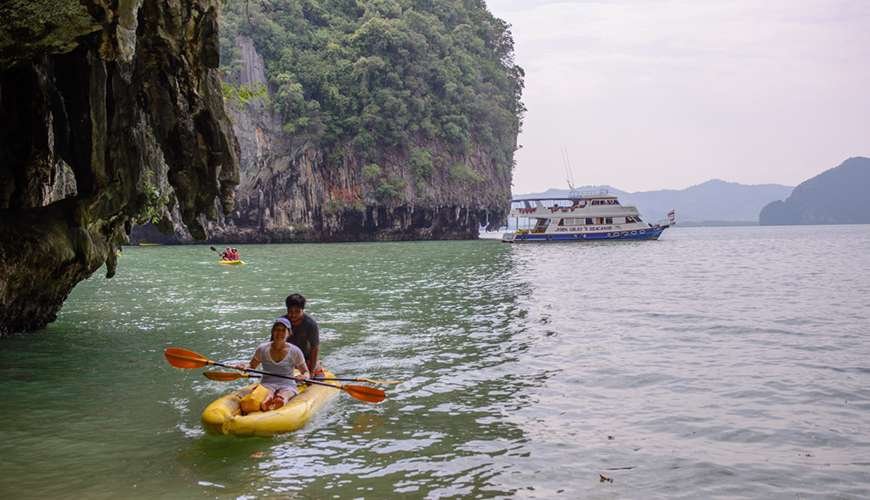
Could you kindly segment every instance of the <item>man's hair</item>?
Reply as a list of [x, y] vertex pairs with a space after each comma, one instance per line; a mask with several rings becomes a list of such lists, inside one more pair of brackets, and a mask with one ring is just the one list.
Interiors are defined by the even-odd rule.
[[289, 310], [292, 307], [298, 307], [301, 309], [305, 309], [306, 299], [301, 294], [295, 293], [288, 296], [285, 301], [286, 308]]

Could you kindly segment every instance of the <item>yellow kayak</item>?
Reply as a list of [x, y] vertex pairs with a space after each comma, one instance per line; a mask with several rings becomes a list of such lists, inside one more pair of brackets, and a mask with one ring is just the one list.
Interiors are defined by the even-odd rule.
[[[265, 412], [257, 412], [241, 415], [240, 400], [253, 390], [258, 384], [252, 384], [218, 399], [208, 405], [202, 413], [201, 420], [206, 430], [212, 433], [242, 436], [269, 436], [280, 433], [291, 432], [303, 427], [322, 406], [340, 393], [338, 382], [324, 382], [336, 386], [336, 389], [319, 385], [300, 386], [300, 393], [279, 409]], [[323, 376], [331, 379], [335, 375], [326, 371]]]
[[242, 260], [220, 260], [218, 261], [220, 264], [229, 265], [245, 265], [245, 262]]

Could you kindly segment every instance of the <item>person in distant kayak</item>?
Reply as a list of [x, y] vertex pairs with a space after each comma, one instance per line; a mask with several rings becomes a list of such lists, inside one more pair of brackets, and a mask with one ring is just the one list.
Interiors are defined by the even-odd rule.
[[281, 317], [276, 319], [271, 329], [271, 341], [260, 344], [256, 349], [251, 361], [246, 365], [236, 366], [241, 369], [249, 368], [255, 369], [262, 364], [262, 371], [290, 377], [295, 367], [302, 374], [293, 380], [264, 374], [260, 384], [271, 391], [261, 405], [261, 411], [267, 411], [280, 408], [298, 393], [296, 382], [301, 382], [310, 377], [303, 353], [298, 347], [287, 341], [287, 337], [291, 334], [291, 323], [287, 318]]
[[284, 302], [288, 313], [283, 317], [289, 320], [292, 326], [292, 334], [288, 341], [299, 348], [303, 352], [309, 371], [317, 376], [323, 374], [323, 369], [318, 362], [319, 346], [319, 327], [316, 321], [304, 312], [306, 301], [305, 296], [295, 293], [288, 296]]
[[228, 247], [221, 253], [221, 259], [227, 261], [233, 261], [240, 260], [240, 257], [238, 253], [237, 249]]

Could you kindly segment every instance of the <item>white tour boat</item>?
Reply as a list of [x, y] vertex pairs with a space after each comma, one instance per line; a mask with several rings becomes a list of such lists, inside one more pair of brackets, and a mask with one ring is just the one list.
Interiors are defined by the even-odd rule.
[[520, 242], [630, 240], [657, 240], [664, 230], [676, 223], [673, 209], [668, 214], [668, 221], [654, 225], [644, 222], [636, 207], [620, 205], [617, 197], [605, 191], [596, 191], [573, 194], [564, 198], [553, 197], [549, 198], [516, 199], [511, 202], [510, 217], [516, 220], [516, 231], [504, 233], [501, 241], [511, 243]]

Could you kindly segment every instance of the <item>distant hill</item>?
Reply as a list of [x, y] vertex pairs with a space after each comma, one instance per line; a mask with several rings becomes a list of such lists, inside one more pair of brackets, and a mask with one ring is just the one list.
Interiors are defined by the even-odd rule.
[[[777, 184], [747, 185], [714, 179], [682, 190], [662, 190], [630, 193], [608, 186], [588, 186], [577, 189], [581, 191], [604, 188], [613, 194], [618, 195], [621, 203], [636, 206], [642, 215], [649, 221], [663, 220], [669, 210], [676, 209], [678, 221], [687, 225], [712, 225], [757, 224], [759, 210], [773, 200], [782, 199], [791, 193], [792, 187]], [[515, 199], [543, 196], [568, 196], [569, 190], [551, 189], [543, 193], [515, 195]]]
[[838, 166], [822, 173], [798, 185], [785, 201], [775, 201], [765, 206], [758, 217], [761, 225], [830, 224], [866, 224], [870, 222], [870, 158], [862, 157], [854, 157], [848, 159]]

